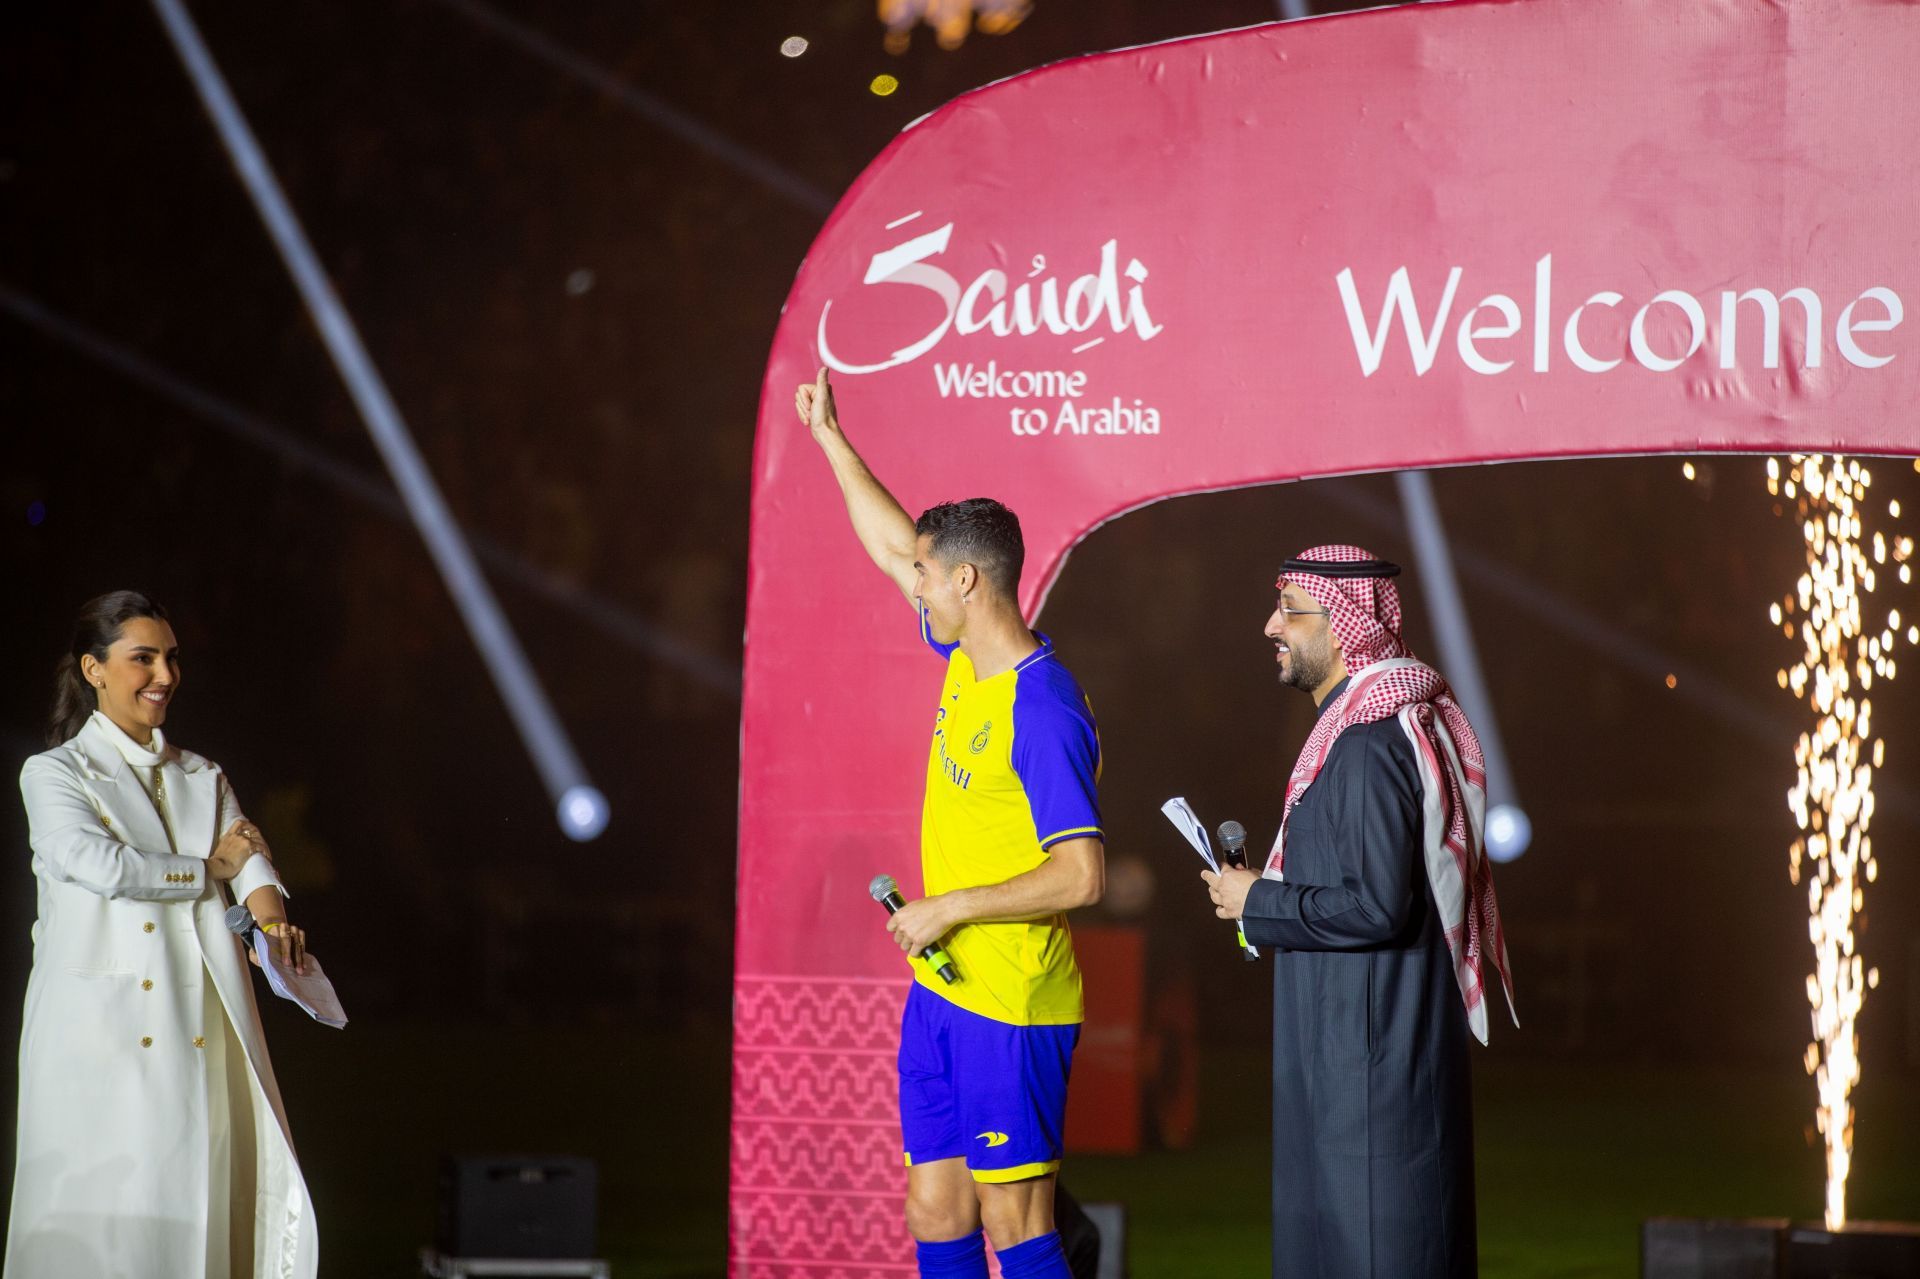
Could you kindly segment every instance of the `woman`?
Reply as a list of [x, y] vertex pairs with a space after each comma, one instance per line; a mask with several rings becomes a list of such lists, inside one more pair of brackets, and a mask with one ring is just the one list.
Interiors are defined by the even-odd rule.
[[27, 760], [21, 778], [39, 895], [20, 1051], [18, 1147], [5, 1279], [312, 1279], [318, 1268], [313, 1207], [298, 1167], [238, 939], [223, 925], [228, 899], [244, 901], [289, 964], [304, 965], [305, 937], [287, 922], [281, 888], [260, 833], [243, 815], [218, 765], [168, 743], [160, 728], [182, 683], [178, 648], [164, 610], [143, 595], [123, 590], [85, 604], [58, 669], [48, 751]]

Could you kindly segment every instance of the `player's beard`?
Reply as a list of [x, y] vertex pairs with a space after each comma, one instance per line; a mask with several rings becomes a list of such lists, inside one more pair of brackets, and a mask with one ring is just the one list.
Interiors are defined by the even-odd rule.
[[1332, 669], [1333, 658], [1330, 634], [1322, 634], [1312, 639], [1297, 643], [1289, 643], [1287, 658], [1281, 669], [1280, 682], [1311, 694], [1321, 687]]

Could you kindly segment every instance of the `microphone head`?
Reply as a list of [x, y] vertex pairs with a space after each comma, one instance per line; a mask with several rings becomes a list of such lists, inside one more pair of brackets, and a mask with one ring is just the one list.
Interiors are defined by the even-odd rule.
[[243, 903], [236, 903], [228, 908], [224, 915], [224, 922], [227, 929], [237, 935], [244, 937], [253, 929], [255, 922], [247, 906]]
[[888, 897], [898, 892], [898, 885], [892, 876], [883, 873], [875, 876], [871, 881], [868, 889], [870, 896], [877, 902], [884, 903]]
[[1243, 825], [1236, 821], [1229, 820], [1220, 824], [1217, 833], [1220, 841], [1224, 847], [1235, 850], [1244, 849], [1247, 833]]

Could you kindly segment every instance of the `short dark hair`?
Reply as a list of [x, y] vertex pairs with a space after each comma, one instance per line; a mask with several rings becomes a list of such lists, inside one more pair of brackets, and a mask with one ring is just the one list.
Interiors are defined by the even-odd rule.
[[962, 501], [938, 504], [926, 510], [915, 523], [915, 534], [930, 537], [930, 552], [948, 566], [969, 562], [1001, 592], [1012, 598], [1016, 593], [1024, 563], [1024, 543], [1017, 515], [1003, 504], [991, 498], [975, 498]]

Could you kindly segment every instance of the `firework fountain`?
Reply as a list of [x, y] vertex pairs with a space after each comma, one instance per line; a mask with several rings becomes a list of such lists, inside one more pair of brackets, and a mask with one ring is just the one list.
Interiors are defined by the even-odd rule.
[[[1777, 674], [1780, 686], [1806, 702], [1816, 722], [1796, 743], [1797, 780], [1786, 797], [1801, 832], [1790, 848], [1789, 873], [1793, 883], [1806, 885], [1814, 970], [1806, 979], [1813, 1033], [1804, 1064], [1818, 1084], [1817, 1122], [1826, 1150], [1825, 1224], [1832, 1231], [1846, 1225], [1846, 1189], [1855, 1129], [1849, 1093], [1861, 1078], [1856, 1023], [1867, 990], [1878, 983], [1878, 971], [1866, 967], [1858, 948], [1854, 921], [1863, 909], [1865, 889], [1878, 875], [1869, 830], [1874, 811], [1873, 773], [1884, 761], [1885, 740], [1873, 736], [1870, 692], [1876, 679], [1889, 681], [1898, 673], [1894, 653], [1902, 618], [1890, 609], [1879, 625], [1868, 625], [1866, 602], [1884, 572], [1910, 582], [1912, 539], [1867, 532], [1864, 516], [1872, 478], [1869, 468], [1840, 456], [1799, 455], [1767, 463], [1769, 491], [1790, 503], [1804, 536], [1806, 568], [1793, 591], [1771, 607], [1771, 620], [1803, 645], [1797, 661]], [[1920, 628], [1908, 627], [1908, 640], [1920, 639]], [[1897, 520], [1900, 506], [1894, 501], [1887, 514]]]

